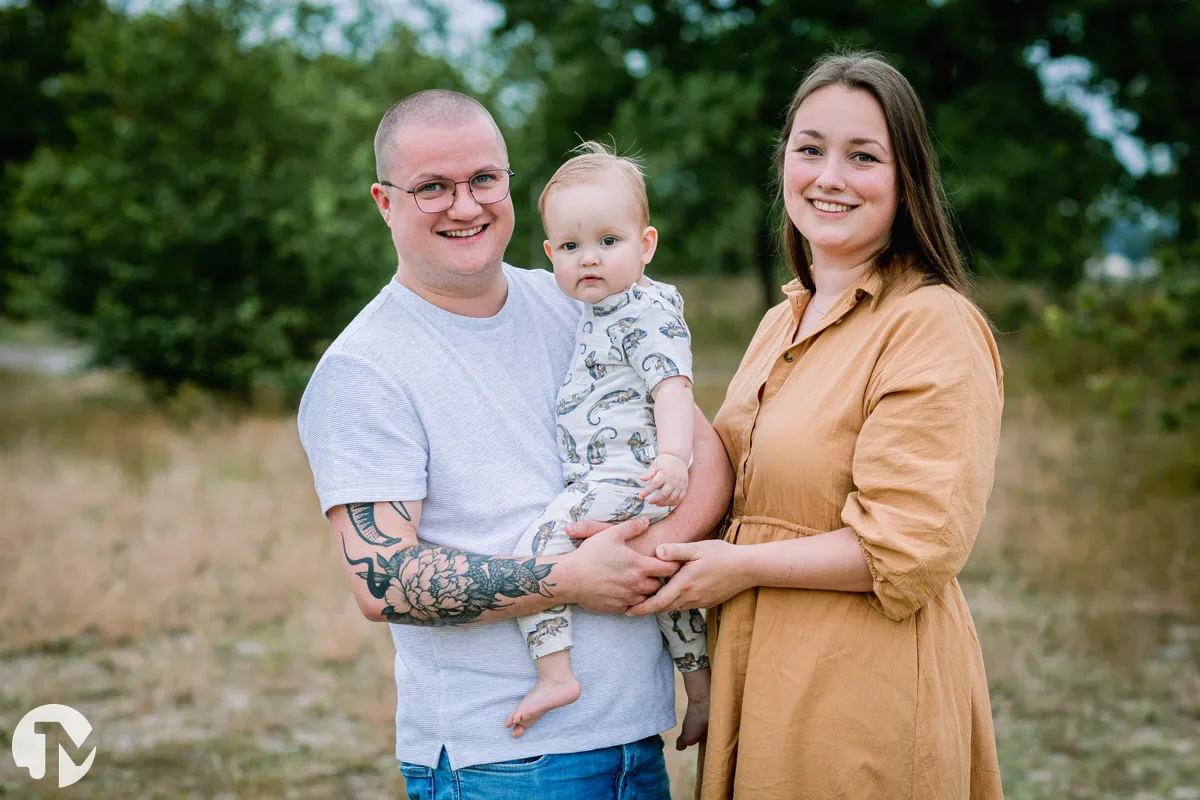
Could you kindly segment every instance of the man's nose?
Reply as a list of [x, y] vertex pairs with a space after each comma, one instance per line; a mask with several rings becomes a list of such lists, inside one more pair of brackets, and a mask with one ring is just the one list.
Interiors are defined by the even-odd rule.
[[478, 215], [482, 207], [473, 197], [465, 184], [461, 184], [455, 187], [454, 201], [446, 213], [453, 219], [466, 220], [472, 219]]

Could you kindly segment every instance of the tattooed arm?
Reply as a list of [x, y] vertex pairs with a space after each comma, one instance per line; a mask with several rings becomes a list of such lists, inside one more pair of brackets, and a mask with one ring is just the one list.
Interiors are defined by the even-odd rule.
[[498, 620], [535, 613], [558, 604], [579, 603], [594, 611], [621, 612], [655, 592], [660, 584], [656, 577], [673, 574], [676, 566], [639, 555], [625, 545], [625, 540], [644, 531], [645, 523], [637, 519], [612, 528], [613, 536], [597, 536], [572, 553], [548, 557], [486, 556], [422, 544], [417, 539], [421, 501], [349, 504], [330, 509], [329, 518], [356, 601], [367, 620], [429, 626], [454, 625]]

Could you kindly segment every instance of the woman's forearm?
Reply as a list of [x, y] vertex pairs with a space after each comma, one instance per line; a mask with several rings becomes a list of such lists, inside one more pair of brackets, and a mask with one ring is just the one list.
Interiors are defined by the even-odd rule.
[[852, 529], [847, 527], [830, 532], [796, 539], [742, 546], [747, 585], [852, 592], [870, 592], [873, 586], [872, 576], [862, 550]]

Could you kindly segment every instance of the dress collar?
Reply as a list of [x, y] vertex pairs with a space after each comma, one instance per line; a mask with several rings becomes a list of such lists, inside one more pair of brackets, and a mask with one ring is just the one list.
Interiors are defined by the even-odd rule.
[[[872, 268], [855, 280], [838, 299], [825, 315], [830, 319], [840, 316], [866, 297], [870, 297], [870, 308], [874, 311], [884, 290], [884, 281], [880, 270]], [[798, 278], [781, 287], [792, 310], [794, 317], [798, 319], [802, 314], [812, 296], [812, 292], [803, 287]]]

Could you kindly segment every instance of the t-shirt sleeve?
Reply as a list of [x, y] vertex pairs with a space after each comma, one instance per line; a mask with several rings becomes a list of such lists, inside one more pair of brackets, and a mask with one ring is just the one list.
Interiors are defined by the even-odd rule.
[[424, 500], [427, 488], [428, 443], [417, 412], [406, 392], [368, 360], [352, 354], [338, 353], [327, 356], [316, 369], [301, 402], [298, 418], [299, 433], [314, 477], [315, 489], [324, 515], [333, 506], [352, 503]]
[[690, 334], [684, 322], [680, 299], [677, 306], [671, 303], [652, 302], [639, 314], [630, 331], [622, 336], [620, 348], [627, 363], [644, 378], [649, 392], [653, 390], [658, 383], [669, 377], [682, 376], [692, 380], [692, 356], [690, 346]]

